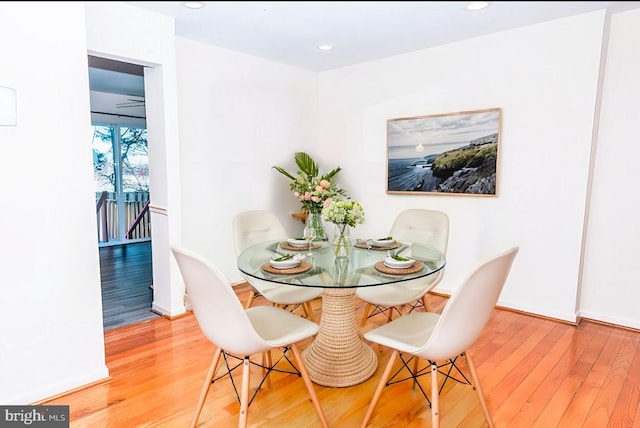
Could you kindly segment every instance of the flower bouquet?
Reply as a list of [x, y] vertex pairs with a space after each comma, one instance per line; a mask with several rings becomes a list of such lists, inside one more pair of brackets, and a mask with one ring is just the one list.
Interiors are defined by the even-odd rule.
[[328, 221], [336, 225], [337, 232], [333, 244], [336, 257], [349, 257], [351, 246], [349, 227], [354, 227], [358, 224], [364, 223], [365, 217], [364, 211], [362, 206], [358, 201], [352, 200], [332, 200], [322, 211], [323, 218]]
[[309, 154], [302, 152], [296, 152], [294, 159], [299, 169], [295, 176], [281, 167], [273, 166], [273, 168], [291, 180], [290, 188], [301, 203], [303, 208], [310, 213], [320, 213], [326, 204], [330, 203], [335, 198], [340, 198], [346, 196], [346, 191], [337, 187], [334, 180], [334, 176], [341, 170], [341, 167], [337, 167], [325, 174], [319, 176], [319, 168], [317, 163]]
[[293, 192], [295, 197], [299, 200], [302, 206], [302, 210], [308, 212], [308, 214], [306, 222], [312, 224], [316, 230], [316, 236], [315, 240], [327, 240], [322, 223], [321, 214], [323, 208], [334, 200], [342, 198], [346, 195], [346, 191], [340, 188], [335, 184], [334, 177], [342, 168], [337, 167], [325, 174], [320, 175], [319, 167], [316, 161], [309, 154], [302, 152], [296, 152], [294, 159], [299, 169], [295, 176], [281, 167], [277, 166], [272, 167], [291, 180], [290, 184], [290, 188]]

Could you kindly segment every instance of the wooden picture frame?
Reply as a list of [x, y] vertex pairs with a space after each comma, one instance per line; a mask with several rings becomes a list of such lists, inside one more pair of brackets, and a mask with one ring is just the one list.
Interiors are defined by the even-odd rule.
[[497, 195], [497, 171], [500, 140], [501, 108], [392, 119], [387, 120], [387, 194], [423, 194], [493, 196]]

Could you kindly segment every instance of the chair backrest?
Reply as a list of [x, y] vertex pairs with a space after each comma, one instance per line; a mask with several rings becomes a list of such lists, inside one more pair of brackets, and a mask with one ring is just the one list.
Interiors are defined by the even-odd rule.
[[229, 353], [241, 356], [255, 354], [269, 348], [256, 332], [238, 298], [224, 274], [214, 265], [204, 258], [192, 252], [176, 247], [170, 247], [179, 267], [194, 314], [203, 333], [211, 342]]
[[252, 210], [239, 213], [233, 218], [232, 225], [232, 230], [236, 255], [239, 255], [242, 251], [250, 246], [263, 242], [273, 240], [287, 240], [288, 234], [278, 219], [272, 212], [263, 210]]
[[446, 254], [449, 234], [449, 218], [447, 214], [441, 211], [421, 209], [408, 209], [398, 214], [392, 225], [389, 235], [395, 239], [400, 241], [417, 242], [428, 244], [436, 248]]
[[428, 341], [417, 354], [432, 361], [444, 361], [462, 353], [476, 341], [490, 317], [505, 283], [519, 247], [514, 247], [493, 257], [476, 268], [449, 299]]

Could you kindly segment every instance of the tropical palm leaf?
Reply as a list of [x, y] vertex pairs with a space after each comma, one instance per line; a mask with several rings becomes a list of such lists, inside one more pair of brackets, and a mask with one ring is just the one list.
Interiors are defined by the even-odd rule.
[[309, 178], [318, 176], [319, 171], [319, 167], [315, 160], [305, 152], [296, 152], [295, 155], [295, 161], [300, 171], [304, 173]]
[[271, 166], [279, 172], [288, 178], [292, 180], [295, 180], [295, 177], [288, 172], [282, 168], [277, 166]]
[[[299, 199], [304, 209], [312, 213], [319, 212], [323, 207], [324, 202], [330, 198], [338, 196], [346, 197], [346, 191], [337, 187], [334, 181], [334, 176], [341, 171], [341, 167], [337, 167], [322, 176], [319, 176], [319, 167], [316, 161], [306, 153], [302, 152], [296, 152], [294, 157], [298, 170], [294, 175], [283, 168], [278, 166], [272, 166], [272, 168], [291, 180], [290, 184], [290, 188]], [[322, 183], [323, 180], [330, 184]]]

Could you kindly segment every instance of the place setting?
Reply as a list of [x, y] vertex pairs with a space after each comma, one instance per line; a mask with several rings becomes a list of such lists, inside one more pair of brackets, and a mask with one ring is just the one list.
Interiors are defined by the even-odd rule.
[[280, 247], [283, 249], [293, 251], [304, 251], [310, 249], [312, 250], [321, 248], [322, 244], [318, 242], [311, 242], [307, 240], [302, 237], [293, 237], [295, 238], [290, 238], [280, 243]]
[[399, 248], [402, 244], [394, 239], [392, 236], [388, 236], [380, 238], [376, 239], [360, 239], [356, 240], [355, 247], [363, 249], [381, 251], [386, 251]]
[[421, 271], [424, 267], [424, 263], [408, 257], [398, 255], [395, 251], [389, 251], [384, 260], [376, 262], [374, 265], [375, 269], [380, 272], [395, 275], [401, 275], [415, 273]]
[[303, 273], [309, 270], [312, 266], [309, 262], [303, 261], [307, 256], [300, 254], [277, 254], [267, 262], [263, 264], [262, 269], [267, 272], [275, 274], [292, 274]]

